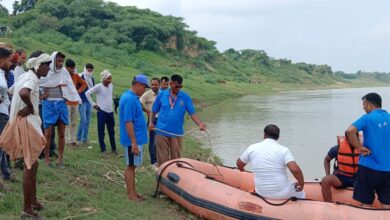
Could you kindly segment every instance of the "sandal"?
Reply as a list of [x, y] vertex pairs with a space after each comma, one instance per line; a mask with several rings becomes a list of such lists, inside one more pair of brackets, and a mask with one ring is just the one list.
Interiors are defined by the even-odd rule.
[[34, 212], [31, 214], [28, 213], [24, 211], [23, 210], [20, 216], [22, 220], [28, 219], [39, 220], [43, 220], [43, 217], [38, 214], [39, 213]]

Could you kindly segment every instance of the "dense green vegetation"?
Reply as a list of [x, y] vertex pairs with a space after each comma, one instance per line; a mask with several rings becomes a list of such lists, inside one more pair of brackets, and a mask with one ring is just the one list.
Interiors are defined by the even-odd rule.
[[389, 74], [383, 73], [367, 73], [347, 74], [341, 71], [333, 72], [331, 66], [302, 63], [293, 63], [287, 59], [274, 59], [261, 50], [244, 50], [238, 51], [231, 49], [221, 53], [216, 49], [214, 42], [198, 36], [195, 31], [190, 31], [182, 18], [167, 16], [148, 10], [141, 10], [134, 7], [121, 7], [114, 3], [107, 3], [100, 0], [24, 0], [15, 2], [13, 15], [0, 14], [0, 22], [5, 24], [12, 28], [12, 42], [18, 46], [30, 50], [36, 49], [37, 43], [46, 43], [40, 48], [48, 51], [62, 50], [70, 56], [82, 57], [95, 60], [110, 68], [119, 69], [123, 67], [133, 71], [142, 71], [149, 75], [168, 75], [174, 72], [178, 72], [191, 80], [191, 76], [199, 76], [199, 80], [211, 84], [226, 82], [250, 83], [263, 85], [269, 82], [277, 82], [285, 84], [329, 85], [339, 83], [347, 83], [352, 80], [363, 78], [371, 78], [378, 81], [390, 82]]
[[[98, 0], [20, 0], [15, 3], [12, 15], [8, 15], [8, 11], [0, 5], [0, 26], [7, 26], [13, 30], [0, 40], [11, 42], [18, 48], [25, 48], [28, 53], [40, 49], [50, 53], [58, 49], [77, 62], [77, 69], [81, 71], [84, 64], [91, 61], [96, 67], [96, 75], [106, 67], [113, 73], [113, 81], [116, 97], [129, 87], [132, 77], [139, 72], [152, 76], [170, 75], [176, 72], [184, 76], [184, 90], [191, 94], [199, 110], [227, 99], [250, 93], [264, 94], [282, 90], [370, 85], [388, 85], [390, 78], [388, 74], [359, 72], [355, 74], [347, 74], [343, 72], [334, 72], [330, 66], [292, 62], [286, 59], [274, 59], [261, 50], [238, 50], [230, 49], [222, 53], [217, 50], [214, 42], [198, 36], [196, 32], [189, 30], [182, 18], [167, 16], [148, 10], [141, 10], [134, 7], [121, 7], [113, 3], [108, 3]], [[40, 166], [38, 176], [38, 196], [48, 208], [41, 214], [50, 219], [182, 219], [194, 218], [167, 199], [154, 199], [150, 198], [155, 186], [154, 174], [148, 162], [148, 151], [144, 155], [145, 162], [137, 174], [137, 185], [142, 193], [148, 197], [146, 202], [135, 204], [126, 200], [123, 176], [123, 158], [112, 155], [101, 157], [98, 152], [99, 145], [94, 141], [91, 149], [85, 146], [77, 149], [66, 149], [65, 156], [66, 169], [62, 170]], [[20, 172], [14, 171], [18, 182], [6, 184], [10, 191], [0, 193], [0, 219], [18, 219], [22, 201]], [[200, 145], [189, 138], [185, 138], [184, 156], [205, 160], [210, 157], [210, 151], [197, 147]], [[91, 123], [91, 140], [97, 140], [95, 118]]]

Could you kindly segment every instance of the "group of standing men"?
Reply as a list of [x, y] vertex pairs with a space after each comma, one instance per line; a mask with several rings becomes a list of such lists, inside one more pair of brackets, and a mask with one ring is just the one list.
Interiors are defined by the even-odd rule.
[[[184, 126], [185, 113], [188, 112], [192, 120], [198, 125], [200, 130], [205, 130], [206, 126], [195, 113], [195, 109], [192, 100], [188, 94], [181, 90], [183, 86], [183, 78], [179, 75], [172, 75], [170, 80], [166, 77], [160, 79], [156, 78], [152, 78], [151, 83], [151, 90], [145, 93], [145, 89], [150, 87], [147, 76], [140, 74], [133, 78], [131, 89], [122, 94], [119, 104], [120, 141], [124, 148], [126, 161], [125, 177], [129, 200], [142, 201], [144, 198], [136, 191], [135, 184], [135, 169], [142, 164], [143, 153], [143, 145], [148, 142], [147, 133], [147, 128], [149, 131], [149, 150], [152, 164], [157, 167], [169, 160], [181, 157], [182, 147], [182, 138], [184, 135]], [[148, 117], [148, 123], [146, 122], [143, 112], [146, 112]]]
[[[79, 75], [75, 70], [76, 65], [74, 61], [70, 59], [65, 60], [65, 55], [60, 52], [54, 52], [51, 56], [41, 51], [33, 52], [26, 63], [27, 71], [22, 68], [26, 60], [26, 52], [22, 50], [13, 51], [12, 45], [0, 43], [0, 131], [1, 135], [0, 160], [2, 180], [12, 180], [10, 170], [10, 159], [20, 159], [22, 163], [23, 175], [24, 207], [23, 207], [22, 218], [41, 219], [35, 211], [40, 210], [44, 207], [38, 202], [36, 195], [36, 177], [38, 166], [38, 156], [44, 150], [45, 164], [52, 167], [50, 159], [50, 150], [53, 150], [54, 142], [54, 127], [57, 127], [58, 147], [59, 152], [56, 164], [59, 168], [64, 168], [63, 156], [65, 144], [72, 146], [82, 143], [88, 143], [88, 133], [92, 107], [98, 111], [98, 129], [101, 151], [105, 152], [104, 137], [104, 126], [107, 125], [110, 136], [112, 151], [116, 153], [115, 143], [112, 93], [111, 74], [107, 69], [101, 73], [101, 82], [96, 85], [93, 77], [94, 65], [86, 64], [83, 73]], [[20, 132], [24, 131], [19, 118], [27, 118], [29, 132], [35, 132], [33, 136], [26, 136], [15, 135], [14, 131], [6, 128], [13, 126], [17, 128]], [[96, 93], [97, 103], [93, 103], [91, 95]], [[78, 115], [80, 115], [80, 123], [77, 130]], [[13, 151], [18, 148], [18, 153]], [[5, 187], [0, 183], [1, 188]]]
[[[12, 67], [13, 62], [18, 56], [10, 49], [0, 48], [0, 91], [1, 95], [0, 110], [0, 129], [4, 128], [10, 119], [25, 117], [29, 120], [33, 116], [38, 116], [39, 120], [34, 120], [38, 133], [45, 141], [39, 149], [44, 149], [45, 165], [52, 166], [50, 159], [50, 150], [53, 150], [54, 128], [57, 127], [58, 147], [58, 158], [56, 164], [59, 168], [64, 168], [64, 145], [74, 146], [88, 141], [88, 131], [91, 114], [91, 108], [97, 110], [98, 135], [101, 152], [105, 152], [104, 133], [106, 125], [108, 130], [112, 152], [117, 154], [114, 128], [115, 124], [113, 106], [113, 95], [112, 74], [106, 69], [101, 74], [101, 83], [96, 84], [93, 75], [94, 68], [92, 64], [86, 64], [82, 74], [77, 74], [75, 62], [60, 52], [55, 52], [49, 55], [41, 51], [32, 53], [26, 65], [28, 71], [23, 71], [22, 62], [18, 63], [18, 68]], [[131, 88], [123, 93], [119, 101], [120, 141], [124, 148], [126, 162], [125, 179], [128, 191], [128, 198], [133, 201], [143, 201], [142, 196], [135, 190], [135, 169], [142, 164], [143, 145], [148, 143], [148, 129], [149, 131], [149, 149], [151, 162], [156, 168], [168, 160], [181, 157], [185, 115], [187, 111], [192, 120], [199, 126], [200, 130], [206, 130], [206, 125], [196, 115], [192, 100], [189, 95], [181, 90], [183, 86], [183, 79], [179, 74], [170, 77], [154, 78], [150, 81], [151, 89], [145, 93], [145, 88], [150, 88], [148, 78], [142, 73], [133, 78]], [[36, 177], [38, 166], [37, 158], [33, 158], [31, 167], [24, 166], [23, 188], [24, 192], [24, 204], [22, 217], [40, 218], [36, 210], [40, 210], [44, 207], [38, 202], [36, 195]], [[4, 180], [8, 178], [9, 165], [1, 166]], [[1, 164], [7, 163], [6, 152], [0, 151]], [[8, 112], [11, 101], [7, 94], [13, 95], [11, 114]], [[17, 158], [11, 155], [11, 159], [23, 159], [26, 163], [26, 159], [22, 156]], [[96, 102], [92, 99], [92, 94], [96, 94]], [[79, 114], [80, 122], [76, 132]], [[32, 138], [29, 143], [37, 143]], [[26, 60], [26, 54], [23, 50], [23, 56]], [[147, 123], [144, 116], [146, 112], [147, 118]]]

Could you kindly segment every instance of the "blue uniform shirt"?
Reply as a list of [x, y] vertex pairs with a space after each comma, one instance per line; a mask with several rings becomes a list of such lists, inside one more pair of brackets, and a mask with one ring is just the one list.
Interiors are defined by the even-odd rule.
[[147, 131], [146, 122], [143, 113], [141, 104], [138, 97], [135, 93], [129, 90], [122, 94], [119, 104], [119, 112], [120, 134], [120, 143], [125, 147], [131, 146], [131, 140], [127, 132], [126, 126], [126, 122], [132, 122], [133, 124], [136, 141], [137, 145], [142, 145], [147, 143]]
[[[179, 135], [183, 135], [184, 133], [183, 124], [184, 126], [184, 118], [186, 111], [191, 115], [195, 114], [195, 109], [193, 105], [192, 100], [189, 95], [182, 91], [178, 93], [174, 101], [171, 97], [172, 102], [170, 104], [170, 89], [162, 90], [156, 98], [152, 108], [153, 113], [159, 113], [156, 128], [171, 133]], [[156, 133], [167, 137], [174, 137], [176, 136], [157, 130], [156, 129]], [[171, 104], [174, 104], [172, 109]]]
[[360, 156], [359, 160], [359, 164], [378, 171], [390, 171], [390, 116], [386, 110], [378, 109], [364, 115], [352, 124], [360, 131], [363, 131], [364, 138], [363, 145], [364, 146], [371, 150], [372, 154], [365, 156]]

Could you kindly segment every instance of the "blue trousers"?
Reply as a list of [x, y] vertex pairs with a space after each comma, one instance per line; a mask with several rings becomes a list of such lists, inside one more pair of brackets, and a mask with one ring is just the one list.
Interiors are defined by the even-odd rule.
[[101, 148], [101, 152], [105, 152], [106, 150], [106, 145], [104, 141], [105, 134], [104, 129], [105, 131], [105, 126], [107, 126], [108, 133], [112, 151], [116, 151], [115, 132], [115, 128], [114, 130], [115, 125], [114, 114], [113, 112], [109, 113], [106, 112], [102, 110], [98, 110], [97, 114], [98, 132], [100, 148]]
[[[155, 138], [155, 131], [153, 130], [149, 132], [149, 150], [150, 160], [151, 164], [153, 164], [157, 163], [156, 151]], [[153, 125], [156, 126], [157, 122], [157, 118], [155, 118], [154, 122], [153, 120]]]
[[83, 102], [83, 103], [79, 105], [80, 121], [77, 136], [77, 140], [80, 142], [84, 142], [88, 141], [89, 126], [90, 122], [91, 114], [91, 108], [92, 108], [89, 102]]
[[[0, 149], [0, 165], [2, 177], [4, 179], [10, 179], [11, 176], [10, 167], [7, 159], [6, 152], [5, 152]], [[1, 113], [0, 114], [0, 135], [1, 133], [5, 127], [9, 119], [9, 116], [5, 114]]]

